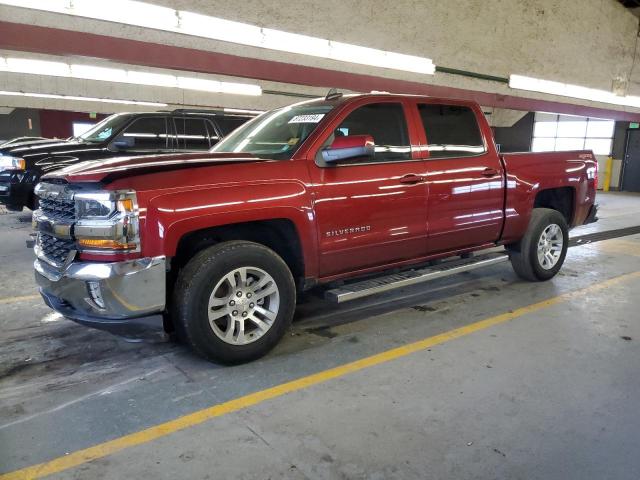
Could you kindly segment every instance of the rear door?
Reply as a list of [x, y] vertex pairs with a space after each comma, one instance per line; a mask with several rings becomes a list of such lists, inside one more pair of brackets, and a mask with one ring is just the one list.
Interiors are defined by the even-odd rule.
[[426, 253], [426, 190], [424, 180], [425, 162], [417, 158], [418, 152], [411, 147], [418, 142], [414, 124], [407, 123], [408, 104], [397, 99], [370, 99], [352, 103], [331, 125], [322, 142], [322, 146], [329, 145], [335, 136], [370, 135], [374, 138], [376, 152], [373, 158], [369, 157], [345, 160], [336, 164], [323, 165], [317, 154], [315, 163], [310, 162], [315, 215], [318, 228], [320, 255], [319, 259], [320, 275], [325, 277], [420, 257]]
[[[486, 140], [491, 133], [486, 122], [479, 123], [481, 111], [464, 103], [430, 101], [417, 101], [418, 116], [422, 126], [423, 144], [422, 152], [427, 161], [428, 209], [428, 253], [440, 253], [496, 241], [500, 235], [503, 221], [504, 181], [503, 169], [493, 143]], [[482, 132], [480, 125], [487, 129]]]
[[633, 129], [628, 131], [627, 142], [623, 167], [623, 171], [622, 190], [633, 192], [640, 192], [640, 130]]

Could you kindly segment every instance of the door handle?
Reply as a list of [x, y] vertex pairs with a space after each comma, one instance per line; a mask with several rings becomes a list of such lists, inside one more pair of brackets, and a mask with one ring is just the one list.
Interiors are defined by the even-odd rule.
[[483, 176], [486, 177], [493, 177], [498, 175], [499, 173], [496, 169], [490, 168], [486, 168], [482, 173]]
[[413, 174], [409, 174], [400, 178], [400, 183], [405, 184], [415, 184], [419, 183], [424, 182], [424, 177], [419, 175]]

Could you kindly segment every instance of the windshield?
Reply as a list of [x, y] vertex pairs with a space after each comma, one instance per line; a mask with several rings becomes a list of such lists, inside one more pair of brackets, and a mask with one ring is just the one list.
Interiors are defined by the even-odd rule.
[[213, 147], [212, 152], [223, 153], [245, 153], [252, 154], [260, 158], [279, 159], [290, 159], [299, 147], [314, 130], [325, 115], [337, 105], [320, 102], [313, 104], [300, 104], [268, 112], [245, 124]]
[[89, 143], [101, 143], [111, 138], [129, 119], [129, 115], [115, 114], [106, 118], [81, 135], [75, 138], [78, 140]]

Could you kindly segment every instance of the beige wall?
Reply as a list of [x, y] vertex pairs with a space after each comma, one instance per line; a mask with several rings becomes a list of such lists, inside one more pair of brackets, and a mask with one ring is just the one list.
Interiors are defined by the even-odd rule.
[[[151, 0], [155, 3], [258, 25], [431, 58], [438, 65], [502, 76], [516, 73], [609, 90], [615, 77], [628, 75], [631, 69], [633, 49], [639, 21], [615, 0], [369, 0], [364, 1], [342, 0], [268, 0], [177, 0]], [[275, 60], [477, 90], [555, 100], [559, 97], [511, 90], [504, 84], [439, 73], [433, 77], [277, 52], [181, 35], [12, 7], [0, 7], [0, 16], [3, 20], [63, 28]], [[640, 95], [640, 67], [636, 69], [629, 93]], [[588, 102], [574, 101], [581, 104], [605, 107], [609, 106]]]

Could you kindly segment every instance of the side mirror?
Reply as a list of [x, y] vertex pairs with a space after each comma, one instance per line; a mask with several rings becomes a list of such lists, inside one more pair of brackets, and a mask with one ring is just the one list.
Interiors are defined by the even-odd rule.
[[134, 137], [119, 136], [111, 142], [110, 146], [116, 150], [122, 150], [134, 147], [135, 143]]
[[336, 137], [330, 146], [322, 150], [322, 157], [325, 162], [330, 163], [352, 158], [363, 157], [373, 157], [375, 150], [375, 143], [373, 137], [369, 135], [352, 135], [350, 136]]

